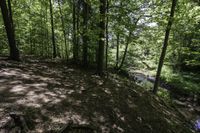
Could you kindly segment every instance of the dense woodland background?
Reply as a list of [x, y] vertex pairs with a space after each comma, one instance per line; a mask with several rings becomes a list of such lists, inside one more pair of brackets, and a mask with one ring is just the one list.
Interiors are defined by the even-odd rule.
[[[160, 55], [163, 41], [164, 41], [165, 31], [170, 13], [171, 1], [119, 1], [115, 0], [111, 1], [95, 1], [73, 0], [75, 1], [45, 1], [43, 0], [39, 1], [11, 1], [8, 10], [12, 10], [11, 15], [13, 28], [15, 31], [16, 44], [19, 50], [21, 55], [34, 55], [42, 58], [61, 58], [66, 60], [71, 59], [84, 66], [93, 65], [100, 63], [98, 66], [106, 68], [111, 67], [128, 70], [135, 69], [140, 69], [146, 68], [151, 71], [156, 70]], [[169, 44], [164, 64], [163, 77], [167, 80], [171, 80], [170, 78], [177, 80], [182, 79], [184, 72], [193, 72], [193, 74], [198, 74], [195, 72], [199, 71], [200, 62], [199, 27], [199, 0], [180, 0], [177, 4], [174, 19], [169, 38]], [[1, 18], [0, 37], [0, 51], [2, 55], [6, 55], [9, 51], [7, 39], [3, 21]], [[100, 2], [102, 3], [102, 9], [101, 14], [99, 11]], [[100, 20], [101, 16], [103, 20], [103, 24], [100, 24]], [[105, 38], [100, 34], [106, 32]], [[103, 40], [99, 39], [101, 35]]]
[[[134, 80], [141, 82], [144, 88], [153, 90], [156, 94], [159, 86], [188, 96], [196, 97], [200, 97], [200, 4], [200, 0], [170, 0], [172, 1], [161, 0], [66, 0], [1, 0], [0, 3], [2, 13], [0, 15], [0, 55], [5, 56], [9, 55], [10, 59], [20, 61], [26, 58], [55, 59], [61, 59], [62, 61], [75, 64], [85, 69], [95, 69], [97, 74], [104, 76], [113, 71], [125, 76], [130, 77], [139, 73], [140, 77], [134, 76]], [[154, 83], [143, 82], [144, 75], [150, 81]]]

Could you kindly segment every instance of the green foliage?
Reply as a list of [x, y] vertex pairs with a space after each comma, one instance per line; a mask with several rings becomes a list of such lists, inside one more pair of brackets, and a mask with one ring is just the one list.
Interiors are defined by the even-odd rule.
[[158, 96], [165, 100], [166, 102], [170, 103], [170, 101], [171, 103], [170, 94], [167, 90], [163, 89], [159, 89], [158, 94]]
[[199, 90], [200, 82], [200, 77], [199, 79], [200, 75], [198, 73], [186, 72], [174, 72], [171, 67], [167, 66], [164, 66], [162, 73], [163, 73], [161, 79], [168, 84], [172, 86], [177, 90], [173, 90], [177, 92], [177, 93], [184, 94], [200, 94], [200, 88]]
[[[115, 0], [109, 0], [109, 11], [106, 16], [108, 17], [108, 38], [109, 42], [108, 53], [108, 63], [111, 68], [116, 65], [116, 51], [117, 35], [120, 34], [119, 45], [119, 61], [121, 62], [124, 52], [129, 32], [132, 32], [126, 57], [123, 67], [126, 69], [132, 68], [147, 69], [154, 75], [159, 59], [163, 42], [166, 24], [170, 9], [171, 1], [147, 0], [127, 0], [123, 1]], [[179, 72], [198, 72], [200, 67], [200, 8], [199, 3], [193, 0], [179, 0], [176, 10], [172, 31], [170, 35], [169, 44], [165, 61], [165, 66], [162, 74], [166, 81], [176, 84], [182, 88], [181, 86], [190, 86], [188, 87], [195, 90], [197, 84], [192, 82], [190, 83], [185, 79], [183, 73], [177, 74]], [[12, 1], [12, 8], [16, 40], [22, 54], [26, 55], [28, 54], [45, 57], [52, 58], [51, 30], [49, 4], [48, 1], [42, 0], [19, 0], [17, 1]], [[61, 9], [63, 16], [60, 13], [58, 1], [54, 0], [53, 3], [54, 25], [57, 50], [61, 58], [66, 59], [68, 49], [70, 58], [72, 58], [73, 44], [73, 14], [72, 1], [61, 1]], [[92, 0], [87, 1], [90, 7], [90, 15], [88, 23], [88, 28], [87, 32], [84, 32], [82, 6], [79, 10], [79, 29], [77, 33], [79, 48], [79, 58], [81, 61], [83, 43], [82, 36], [85, 35], [89, 36], [88, 43], [88, 56], [89, 62], [94, 63], [96, 62], [99, 36], [99, 30], [98, 26], [99, 22], [99, 0]], [[0, 54], [6, 55], [8, 52], [7, 40], [2, 19], [0, 19]], [[66, 31], [67, 46], [65, 46], [65, 42], [63, 34], [63, 30]], [[64, 28], [62, 27], [61, 16], [64, 20]], [[75, 1], [77, 6], [78, 1]], [[189, 85], [194, 83], [194, 86]], [[1, 13], [0, 18], [2, 18]]]

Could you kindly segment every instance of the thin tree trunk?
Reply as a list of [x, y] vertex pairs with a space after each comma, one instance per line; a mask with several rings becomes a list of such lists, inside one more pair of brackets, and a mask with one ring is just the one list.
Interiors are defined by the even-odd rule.
[[47, 22], [48, 24], [48, 8], [46, 5], [45, 14], [45, 18], [46, 24], [45, 22], [46, 28], [46, 32], [45, 30], [46, 36], [46, 56], [49, 57], [50, 57], [50, 52], [49, 47], [50, 49], [49, 40], [49, 32]]
[[127, 38], [126, 46], [125, 49], [124, 54], [122, 58], [122, 60], [120, 66], [116, 69], [119, 70], [122, 68], [125, 61], [126, 56], [128, 49], [128, 48], [130, 41], [132, 33], [133, 32], [130, 32], [128, 37]]
[[86, 67], [87, 67], [88, 63], [88, 34], [87, 36], [88, 32], [87, 34], [88, 30], [88, 24], [89, 10], [88, 4], [85, 0], [83, 3], [83, 31], [82, 35], [83, 33], [82, 39], [83, 37], [83, 66]]
[[165, 57], [168, 44], [169, 37], [171, 28], [173, 21], [174, 14], [177, 1], [178, 0], [173, 0], [172, 3], [170, 15], [166, 29], [165, 37], [162, 49], [161, 55], [160, 57], [157, 71], [155, 83], [154, 84], [153, 93], [156, 94], [158, 90], [158, 87], [161, 73], [163, 64], [164, 63], [164, 59]]
[[[29, 54], [31, 54], [32, 56], [33, 52], [32, 39], [32, 26], [31, 21], [28, 22], [30, 26], [29, 27], [29, 41], [30, 49]], [[29, 0], [28, 12], [29, 16], [28, 14], [29, 20], [32, 20], [31, 19], [31, 15], [32, 17], [31, 12], [31, 0]]]
[[99, 38], [99, 42], [98, 57], [97, 68], [97, 72], [100, 76], [101, 75], [103, 74], [104, 58], [104, 53], [105, 37], [105, 32], [106, 28], [105, 24], [106, 20], [106, 0], [100, 0], [100, 21], [99, 25], [100, 29]]
[[78, 52], [77, 41], [76, 38], [77, 40], [77, 36], [76, 21], [76, 2], [77, 1], [73, 0], [73, 58], [76, 63], [78, 58]]
[[62, 15], [61, 1], [59, 0], [58, 2], [59, 6], [59, 10], [61, 18], [62, 28], [64, 38], [65, 48], [66, 52], [65, 50], [66, 54], [67, 60], [69, 59], [68, 47], [67, 43], [66, 32], [64, 22], [63, 13]]
[[0, 0], [0, 5], [2, 14], [5, 27], [8, 39], [9, 46], [10, 50], [10, 59], [19, 61], [20, 59], [19, 55], [19, 51], [16, 45], [15, 37], [14, 32], [14, 28], [13, 30], [11, 15], [10, 17], [9, 12], [7, 8], [6, 1], [4, 0]]
[[[43, 2], [45, 2], [41, 0], [40, 14], [41, 18], [41, 24], [40, 22], [41, 25], [40, 26], [41, 30], [40, 31], [42, 35], [44, 30], [43, 27], [43, 18], [44, 18], [43, 14], [44, 16], [43, 11]], [[44, 39], [43, 38], [39, 41], [41, 41], [40, 44], [40, 46], [39, 55], [43, 57], [44, 53]]]
[[[108, 36], [109, 32], [108, 34], [108, 28], [109, 18], [108, 13], [109, 15], [109, 0], [107, 0], [106, 5], [107, 3], [106, 10], [106, 14], [107, 12], [106, 17], [106, 72], [108, 68], [108, 51], [109, 41], [108, 38], [109, 40]], [[107, 74], [108, 74], [108, 73], [107, 72]]]
[[76, 40], [77, 54], [77, 59], [79, 59], [79, 48], [80, 38], [79, 33], [80, 35], [80, 28], [79, 30], [80, 24], [80, 12], [81, 8], [80, 10], [81, 0], [78, 0], [77, 6], [77, 10], [76, 15], [77, 16], [76, 23]]
[[119, 47], [120, 39], [120, 35], [121, 34], [117, 33], [117, 43], [116, 56], [116, 67], [115, 65], [116, 69], [118, 68], [119, 60]]
[[53, 13], [53, 9], [52, 2], [53, 1], [49, 0], [50, 8], [51, 24], [52, 35], [52, 39], [53, 53], [53, 58], [56, 58], [57, 55], [56, 50], [55, 38], [54, 27]]

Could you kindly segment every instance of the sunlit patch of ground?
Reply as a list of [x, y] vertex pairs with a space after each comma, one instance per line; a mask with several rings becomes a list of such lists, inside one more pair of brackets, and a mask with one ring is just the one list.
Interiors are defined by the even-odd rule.
[[61, 129], [63, 126], [71, 121], [76, 124], [81, 125], [88, 125], [96, 129], [97, 132], [110, 133], [110, 132], [117, 133], [123, 132], [128, 133], [156, 133], [160, 132], [165, 133], [172, 133], [191, 132], [183, 125], [186, 125], [182, 119], [177, 115], [173, 109], [164, 105], [157, 99], [142, 90], [137, 86], [130, 82], [116, 78], [114, 75], [108, 79], [101, 78], [92, 74], [94, 72], [86, 72], [82, 70], [68, 66], [58, 62], [50, 62], [46, 63], [32, 60], [28, 62], [22, 62], [18, 63], [14, 62], [0, 61], [0, 120], [4, 118], [9, 112], [16, 111], [22, 112], [26, 119], [31, 132], [42, 133], [51, 132], [55, 132]]

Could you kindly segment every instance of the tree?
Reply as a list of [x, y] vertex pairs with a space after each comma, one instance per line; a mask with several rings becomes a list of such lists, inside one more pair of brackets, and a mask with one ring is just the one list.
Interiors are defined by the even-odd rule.
[[8, 4], [9, 12], [10, 17], [12, 26], [14, 30], [13, 18], [12, 15], [12, 11], [11, 0], [8, 0]]
[[132, 33], [133, 32], [129, 31], [129, 37], [128, 35], [127, 40], [124, 53], [122, 59], [121, 63], [117, 69], [118, 70], [120, 70], [122, 67], [124, 63], [128, 49], [128, 48], [130, 41]]
[[50, 9], [51, 23], [52, 36], [52, 40], [53, 52], [53, 58], [56, 58], [57, 54], [56, 49], [55, 38], [54, 25], [53, 11], [53, 8], [51, 0], [49, 0]]
[[105, 1], [107, 2], [106, 5], [107, 3], [106, 10], [106, 14], [107, 12], [106, 17], [106, 64], [105, 68], [106, 66], [106, 72], [108, 68], [108, 52], [109, 42], [109, 38], [108, 34], [109, 34], [108, 28], [109, 24], [109, 15], [108, 17], [109, 13], [109, 0]]
[[65, 47], [65, 49], [67, 60], [69, 59], [69, 52], [68, 54], [69, 51], [68, 50], [69, 46], [67, 44], [67, 40], [66, 35], [65, 24], [64, 26], [65, 22], [64, 24], [64, 19], [61, 6], [61, 1], [59, 0], [58, 2], [59, 6], [59, 10], [61, 18], [62, 28], [64, 41]]
[[165, 57], [168, 44], [169, 37], [171, 28], [173, 21], [174, 14], [177, 1], [178, 0], [172, 0], [172, 3], [171, 10], [167, 26], [166, 28], [165, 37], [162, 49], [161, 55], [159, 61], [158, 67], [157, 70], [156, 79], [154, 84], [153, 93], [156, 94], [158, 90], [158, 86], [161, 73], [163, 64], [164, 63], [164, 59]]
[[[1, 0], [0, 3], [1, 10], [3, 17], [3, 19], [7, 35], [9, 45], [10, 51], [10, 57], [9, 57], [10, 59], [19, 61], [20, 60], [19, 51], [16, 45], [15, 37], [14, 28], [12, 23], [11, 12], [9, 12], [7, 8], [6, 0]], [[10, 10], [11, 11], [11, 7]]]
[[76, 1], [74, 0], [73, 1], [72, 5], [73, 3], [73, 14], [72, 12], [73, 16], [73, 58], [75, 62], [77, 61], [78, 57], [78, 44], [76, 38], [77, 40], [77, 35], [76, 22], [77, 24], [76, 19]]
[[119, 65], [119, 47], [120, 39], [120, 35], [121, 34], [117, 33], [117, 41], [116, 45], [117, 43], [116, 52], [116, 67], [115, 65], [116, 69], [117, 69]]
[[86, 67], [88, 66], [88, 38], [89, 40], [88, 33], [88, 29], [89, 13], [89, 6], [87, 1], [83, 1], [83, 14], [82, 12], [83, 16], [83, 34], [82, 32], [83, 36], [82, 34], [83, 46], [83, 57], [82, 55], [83, 59], [83, 66]]
[[106, 18], [106, 0], [100, 0], [100, 21], [99, 26], [100, 30], [99, 35], [99, 44], [98, 55], [97, 68], [97, 72], [100, 76], [101, 75], [103, 74], [104, 60], [104, 50], [105, 40], [105, 36], [106, 24], [105, 26]]

